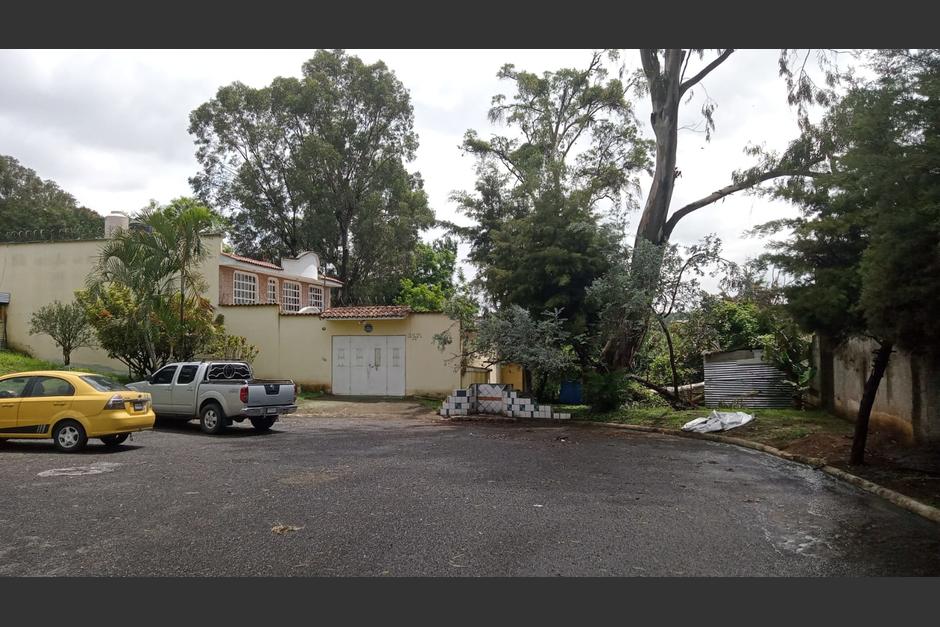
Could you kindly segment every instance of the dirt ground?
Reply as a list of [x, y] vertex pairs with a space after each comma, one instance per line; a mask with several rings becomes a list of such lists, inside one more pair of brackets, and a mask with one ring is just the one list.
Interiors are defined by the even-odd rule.
[[940, 508], [940, 448], [913, 447], [900, 442], [892, 432], [873, 430], [869, 435], [866, 451], [866, 464], [862, 466], [850, 466], [848, 461], [852, 443], [852, 435], [820, 433], [808, 435], [781, 448], [790, 452], [824, 459], [831, 464], [883, 486]]

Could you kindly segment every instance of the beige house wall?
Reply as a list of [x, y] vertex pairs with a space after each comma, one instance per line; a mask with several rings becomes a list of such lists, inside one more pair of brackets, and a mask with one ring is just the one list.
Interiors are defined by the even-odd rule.
[[[253, 366], [257, 376], [265, 378], [290, 378], [307, 388], [332, 389], [332, 337], [359, 335], [396, 335], [405, 337], [405, 395], [445, 395], [460, 386], [460, 376], [450, 350], [440, 351], [432, 337], [450, 327], [454, 322], [442, 314], [414, 313], [401, 320], [371, 320], [362, 322], [351, 320], [325, 320], [316, 315], [301, 315], [279, 314], [276, 307], [267, 305], [243, 306], [219, 306], [229, 332], [244, 336], [260, 350]], [[373, 331], [369, 334], [363, 329], [366, 322], [372, 325]]]
[[[277, 305], [219, 306], [220, 280], [227, 275], [220, 265], [221, 236], [205, 237], [210, 252], [200, 271], [206, 284], [205, 295], [223, 316], [227, 332], [244, 336], [261, 351], [252, 366], [260, 378], [291, 378], [304, 385], [330, 389], [332, 385], [332, 337], [336, 335], [368, 335], [359, 321], [321, 320], [318, 315], [280, 315]], [[10, 346], [49, 361], [61, 362], [61, 352], [47, 335], [29, 336], [29, 318], [35, 310], [56, 300], [67, 302], [73, 300], [75, 291], [82, 288], [97, 259], [103, 239], [66, 242], [0, 243], [0, 291], [11, 293], [11, 301], [7, 308], [7, 338]], [[414, 313], [402, 320], [371, 320], [372, 335], [405, 335], [406, 394], [445, 395], [461, 385], [452, 350], [441, 352], [433, 341], [434, 335], [452, 327], [453, 321], [441, 314]], [[126, 368], [99, 349], [82, 348], [72, 354], [72, 364], [78, 367], [91, 366], [123, 372]], [[258, 272], [259, 277], [268, 278], [264, 272]]]
[[[34, 311], [55, 301], [68, 302], [73, 301], [75, 291], [83, 288], [99, 254], [103, 240], [83, 240], [77, 241], [19, 243], [0, 243], [0, 292], [10, 292], [11, 298], [7, 313], [7, 339], [11, 348], [27, 352], [38, 358], [61, 363], [61, 352], [47, 335], [29, 335], [29, 320]], [[215, 306], [218, 297], [219, 279], [217, 270], [221, 248], [221, 236], [210, 236], [204, 239], [210, 252], [202, 267], [202, 274], [207, 286], [206, 295]], [[72, 354], [71, 360], [73, 367], [92, 366], [122, 372], [127, 368], [118, 361], [110, 358], [100, 349], [80, 348]]]

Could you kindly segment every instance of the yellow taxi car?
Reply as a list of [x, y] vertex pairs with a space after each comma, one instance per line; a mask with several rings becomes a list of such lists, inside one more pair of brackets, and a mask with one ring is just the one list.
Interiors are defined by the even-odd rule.
[[71, 452], [82, 450], [90, 437], [99, 438], [108, 446], [118, 446], [126, 440], [131, 432], [151, 429], [156, 421], [150, 394], [131, 390], [118, 383], [98, 374], [68, 371], [31, 371], [0, 376], [0, 439], [51, 438], [60, 451]]

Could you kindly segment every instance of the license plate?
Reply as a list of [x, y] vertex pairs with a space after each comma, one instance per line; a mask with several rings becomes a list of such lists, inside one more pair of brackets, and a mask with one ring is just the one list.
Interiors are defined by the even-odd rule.
[[134, 401], [133, 406], [134, 411], [143, 411], [145, 407], [145, 403], [143, 402], [135, 402]]
[[277, 408], [267, 408], [266, 411], [267, 414], [277, 414]]

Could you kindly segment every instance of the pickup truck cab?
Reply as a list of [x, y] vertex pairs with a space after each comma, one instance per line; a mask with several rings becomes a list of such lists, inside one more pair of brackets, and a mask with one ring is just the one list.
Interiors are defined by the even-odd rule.
[[129, 389], [150, 393], [154, 411], [158, 418], [189, 420], [199, 418], [202, 431], [211, 434], [219, 434], [234, 422], [242, 422], [247, 418], [256, 430], [268, 431], [281, 415], [296, 412], [296, 385], [290, 380], [254, 380], [250, 365], [244, 362], [228, 361], [200, 361], [168, 364], [154, 373], [146, 380], [128, 384]]

